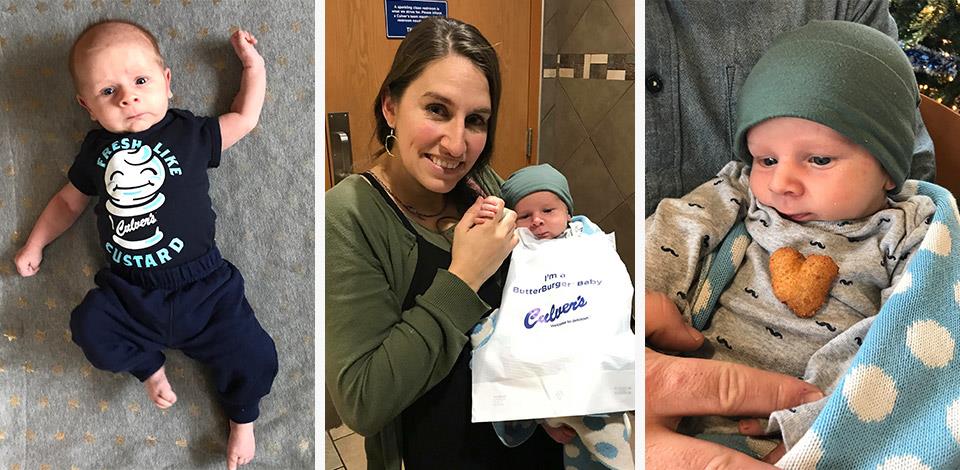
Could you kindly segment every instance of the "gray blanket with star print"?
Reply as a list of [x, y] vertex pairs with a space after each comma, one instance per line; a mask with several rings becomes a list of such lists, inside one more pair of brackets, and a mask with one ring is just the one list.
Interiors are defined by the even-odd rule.
[[107, 263], [98, 244], [93, 213], [88, 209], [73, 227], [46, 249], [38, 275], [20, 279], [11, 261], [49, 199], [66, 183], [66, 173], [85, 133], [95, 125], [77, 103], [67, 66], [67, 53], [75, 37], [87, 24], [106, 17], [134, 20], [153, 32], [172, 75], [173, 107], [188, 109], [195, 114], [213, 116], [227, 112], [239, 86], [241, 69], [227, 38], [238, 27], [254, 33], [267, 68], [267, 95], [258, 128], [224, 153], [220, 167], [210, 171], [211, 195], [217, 216], [217, 243], [224, 257], [236, 265], [246, 280], [246, 294], [259, 320], [276, 342], [281, 367], [271, 393], [261, 403], [261, 417], [256, 421], [257, 457], [246, 469], [314, 469], [314, 184], [314, 3], [303, 0], [260, 2], [233, 0], [53, 0], [0, 2], [0, 236], [4, 241], [0, 246], [0, 469], [223, 469], [228, 421], [219, 408], [212, 383], [201, 366], [178, 352], [168, 353], [167, 373], [180, 401], [162, 413], [147, 398], [141, 384], [130, 375], [109, 373], [92, 368], [69, 336], [69, 313], [93, 286], [93, 274]]

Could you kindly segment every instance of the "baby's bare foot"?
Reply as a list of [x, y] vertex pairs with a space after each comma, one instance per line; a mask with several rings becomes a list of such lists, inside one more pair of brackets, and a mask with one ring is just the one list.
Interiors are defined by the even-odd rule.
[[145, 388], [149, 398], [155, 403], [158, 408], [163, 409], [169, 408], [176, 402], [177, 398], [165, 374], [165, 367], [161, 366], [158, 370], [147, 379], [144, 383]]
[[254, 426], [253, 422], [241, 424], [236, 423], [230, 420], [230, 433], [227, 446], [227, 468], [230, 470], [236, 470], [239, 465], [244, 465], [252, 461], [255, 455], [255, 447]]

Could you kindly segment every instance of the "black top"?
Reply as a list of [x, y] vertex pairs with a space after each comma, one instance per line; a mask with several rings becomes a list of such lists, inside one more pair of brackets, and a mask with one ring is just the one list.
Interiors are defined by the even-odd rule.
[[215, 215], [209, 195], [209, 181], [205, 170], [219, 166], [221, 151], [221, 136], [218, 118], [197, 117], [188, 111], [171, 109], [159, 123], [139, 133], [117, 134], [99, 128], [88, 133], [68, 174], [69, 181], [84, 194], [99, 197], [95, 210], [101, 245], [113, 268], [121, 271], [173, 267], [202, 256], [215, 246]]

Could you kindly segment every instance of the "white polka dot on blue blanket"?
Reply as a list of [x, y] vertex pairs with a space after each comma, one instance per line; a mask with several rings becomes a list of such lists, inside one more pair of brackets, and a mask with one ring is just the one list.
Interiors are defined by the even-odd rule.
[[957, 443], [960, 444], [960, 399], [957, 399], [948, 406], [946, 410], [946, 424], [951, 434]]
[[900, 279], [895, 286], [892, 294], [899, 294], [908, 291], [912, 286], [912, 273], [908, 271], [902, 275]]
[[944, 367], [954, 358], [955, 340], [947, 329], [938, 322], [929, 319], [916, 321], [907, 328], [906, 343], [912, 355], [927, 367], [936, 368]]
[[903, 456], [895, 456], [887, 458], [883, 463], [876, 467], [876, 470], [931, 470], [931, 467], [923, 463], [923, 462], [919, 457], [912, 455], [907, 455]]
[[606, 442], [598, 442], [595, 446], [595, 451], [600, 455], [606, 458], [610, 459], [614, 459], [617, 457], [618, 453], [616, 446]]
[[746, 250], [749, 245], [749, 239], [747, 236], [741, 235], [734, 240], [731, 249], [731, 261], [734, 265], [739, 264], [738, 262], [744, 255]]
[[892, 378], [879, 367], [872, 365], [858, 365], [845, 378], [842, 392], [852, 413], [860, 420], [866, 422], [880, 421], [884, 419], [892, 412], [897, 396], [897, 388]]
[[706, 307], [712, 292], [711, 284], [709, 279], [704, 282], [702, 290], [698, 295], [698, 297], [692, 311], [694, 315], [700, 314]]
[[942, 222], [933, 222], [929, 228], [921, 243], [921, 249], [928, 250], [938, 255], [945, 256], [950, 256], [952, 241], [950, 231]]
[[576, 445], [570, 444], [565, 444], [564, 447], [564, 451], [567, 456], [571, 458], [577, 458], [580, 454], [580, 450]]

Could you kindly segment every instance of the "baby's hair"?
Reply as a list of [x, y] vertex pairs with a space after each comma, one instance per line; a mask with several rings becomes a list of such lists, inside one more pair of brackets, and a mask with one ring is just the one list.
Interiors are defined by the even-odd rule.
[[119, 19], [104, 19], [91, 24], [84, 29], [77, 37], [71, 47], [69, 54], [69, 70], [75, 86], [77, 82], [76, 63], [77, 46], [82, 38], [93, 30], [102, 26], [110, 24], [119, 24], [131, 26], [135, 28], [147, 38], [151, 44], [160, 62], [161, 69], [165, 65], [156, 38], [149, 30], [137, 23], [129, 20]]

